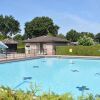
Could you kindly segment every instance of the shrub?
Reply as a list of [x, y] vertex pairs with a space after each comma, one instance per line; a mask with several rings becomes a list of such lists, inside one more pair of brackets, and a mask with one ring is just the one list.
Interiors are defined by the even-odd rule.
[[[59, 95], [54, 93], [54, 92], [49, 91], [47, 94], [47, 92], [42, 94], [43, 95], [34, 96], [34, 92], [32, 91], [35, 89], [30, 90], [30, 92], [28, 91], [25, 92], [25, 91], [18, 89], [20, 90], [12, 90], [11, 88], [2, 86], [0, 88], [0, 100], [75, 100], [71, 94], [69, 93], [59, 94]], [[79, 96], [77, 100], [84, 100], [82, 99], [87, 100], [100, 100], [100, 99], [99, 95], [94, 98], [92, 94], [88, 94], [84, 96]], [[30, 87], [33, 88], [33, 87], [34, 86]]]
[[88, 46], [94, 45], [94, 42], [92, 38], [91, 37], [83, 36], [84, 37], [80, 37], [80, 40], [79, 38], [78, 43], [79, 45]]

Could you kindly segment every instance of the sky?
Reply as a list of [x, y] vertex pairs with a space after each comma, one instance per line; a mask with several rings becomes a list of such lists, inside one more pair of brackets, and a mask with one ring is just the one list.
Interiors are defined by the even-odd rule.
[[25, 22], [30, 21], [34, 18], [38, 16], [47, 16], [53, 19], [54, 23], [58, 25], [60, 27], [59, 32], [59, 33], [63, 33], [65, 35], [69, 30], [74, 29], [79, 32], [83, 32], [81, 31], [87, 32], [91, 32], [95, 34], [100, 32], [100, 0], [0, 0], [0, 14], [7, 15], [11, 15], [15, 17], [20, 23], [21, 31], [22, 35], [24, 32], [24, 26]]

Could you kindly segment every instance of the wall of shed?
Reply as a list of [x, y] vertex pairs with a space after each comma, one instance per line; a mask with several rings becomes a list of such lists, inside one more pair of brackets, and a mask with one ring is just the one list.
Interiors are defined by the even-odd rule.
[[[35, 54], [33, 55], [38, 54], [43, 54], [40, 49], [40, 43], [26, 43], [25, 46], [25, 50], [26, 54]], [[51, 55], [55, 55], [55, 46], [57, 46], [68, 45], [65, 43], [43, 43], [44, 54]], [[28, 44], [29, 47], [27, 47]]]
[[[25, 47], [25, 53], [28, 54], [42, 54], [41, 50], [40, 49], [40, 43], [29, 43], [27, 44], [26, 42]], [[54, 54], [53, 48], [54, 48], [52, 43], [43, 43], [43, 47], [44, 51], [45, 54], [50, 55]], [[28, 44], [29, 47], [27, 47]]]

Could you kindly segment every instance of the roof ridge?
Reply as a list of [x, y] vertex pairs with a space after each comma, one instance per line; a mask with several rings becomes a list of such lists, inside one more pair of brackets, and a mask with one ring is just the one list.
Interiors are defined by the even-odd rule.
[[61, 37], [51, 36], [41, 36], [37, 37], [25, 40], [24, 42], [67, 42], [67, 40], [65, 39], [59, 38]]

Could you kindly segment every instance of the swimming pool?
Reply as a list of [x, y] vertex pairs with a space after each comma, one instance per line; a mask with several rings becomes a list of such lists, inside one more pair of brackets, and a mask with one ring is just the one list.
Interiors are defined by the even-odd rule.
[[29, 87], [30, 82], [35, 83], [41, 87], [42, 91], [49, 91], [49, 89], [54, 92], [56, 93], [60, 93], [69, 92], [73, 94], [74, 95], [80, 95], [80, 93], [76, 87], [78, 86], [82, 86], [83, 85], [88, 87], [89, 89], [86, 93], [100, 94], [100, 86], [99, 88], [100, 82], [100, 59], [95, 59], [75, 58], [65, 58], [51, 57], [49, 58], [32, 59], [28, 60], [18, 61], [6, 63], [1, 63], [0, 66], [0, 85], [5, 85], [13, 88], [14, 89], [18, 89], [20, 88], [24, 90], [28, 89]]

